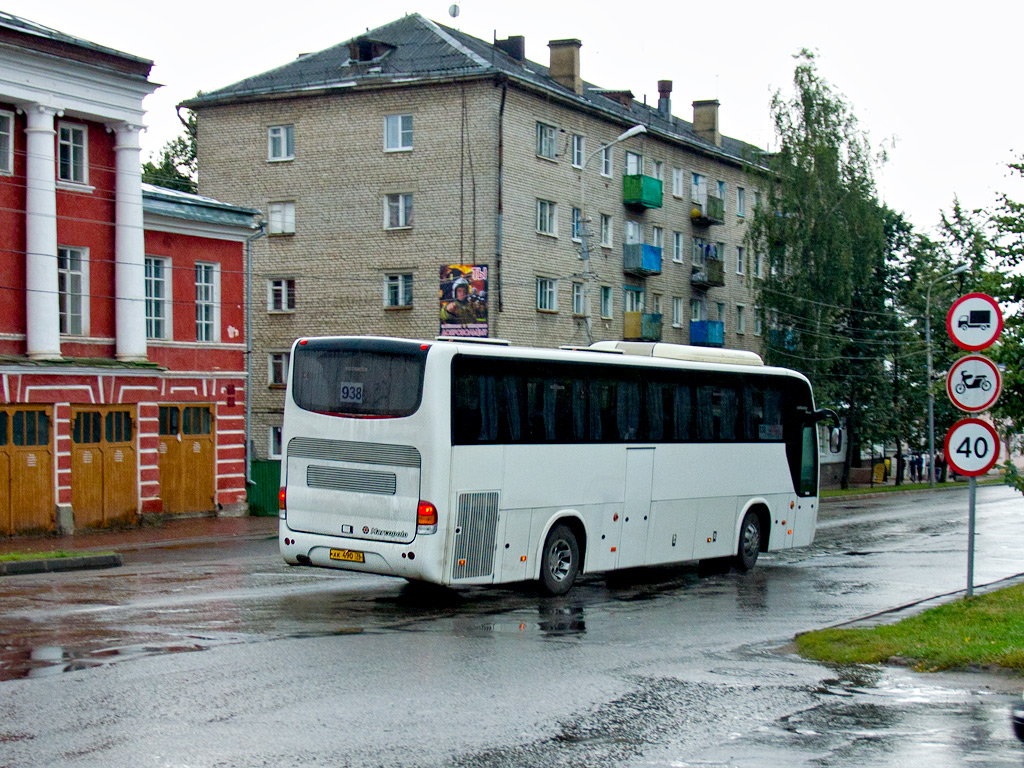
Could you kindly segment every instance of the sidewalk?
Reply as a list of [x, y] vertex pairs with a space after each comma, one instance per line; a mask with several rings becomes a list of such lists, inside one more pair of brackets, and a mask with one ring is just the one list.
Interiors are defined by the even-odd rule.
[[[45, 535], [21, 536], [0, 539], [0, 555], [12, 553], [44, 553], [58, 551], [75, 553], [76, 557], [42, 559], [16, 562], [0, 563], [0, 574], [29, 573], [87, 568], [115, 567], [121, 564], [120, 553], [161, 546], [204, 543], [233, 539], [253, 539], [272, 538], [277, 535], [278, 517], [247, 517], [201, 517], [169, 520], [145, 524], [139, 527], [111, 530], [87, 530], [68, 536]], [[94, 555], [98, 552], [115, 554]]]

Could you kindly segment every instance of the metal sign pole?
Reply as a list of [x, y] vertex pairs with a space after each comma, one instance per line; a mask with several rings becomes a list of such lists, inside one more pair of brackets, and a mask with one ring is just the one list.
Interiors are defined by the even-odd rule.
[[974, 552], [975, 522], [976, 489], [977, 485], [976, 477], [972, 476], [969, 479], [969, 506], [967, 562], [967, 588], [966, 593], [967, 597], [973, 596]]

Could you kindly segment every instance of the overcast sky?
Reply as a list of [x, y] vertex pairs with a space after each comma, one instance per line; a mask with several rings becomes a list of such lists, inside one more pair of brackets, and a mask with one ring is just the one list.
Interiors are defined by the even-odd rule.
[[606, 1], [558, 4], [545, 0], [461, 0], [457, 19], [448, 15], [452, 0], [321, 1], [140, 3], [117, 0], [0, 0], [1, 9], [70, 34], [155, 61], [151, 79], [165, 86], [146, 100], [148, 132], [143, 139], [144, 155], [157, 150], [179, 131], [173, 105], [201, 90], [209, 91], [288, 62], [300, 53], [320, 50], [413, 11], [488, 41], [518, 34], [525, 35], [528, 58], [547, 64], [549, 39], [581, 39], [581, 75], [601, 87], [629, 89], [656, 105], [658, 79], [673, 80], [673, 113], [689, 121], [693, 100], [715, 98], [721, 102], [720, 125], [724, 134], [770, 149], [774, 143], [769, 110], [772, 92], [791, 88], [795, 53], [805, 47], [817, 51], [819, 73], [844, 95], [876, 150], [885, 147], [890, 159], [877, 173], [879, 195], [892, 208], [904, 212], [919, 229], [929, 230], [957, 196], [968, 207], [991, 206], [1000, 190], [1024, 199], [1023, 185], [1008, 176], [1006, 164], [1024, 153], [1021, 100], [1018, 86], [1023, 9], [1019, 4], [977, 0], [963, 6], [870, 0], [840, 5], [808, 0], [614, 3]]

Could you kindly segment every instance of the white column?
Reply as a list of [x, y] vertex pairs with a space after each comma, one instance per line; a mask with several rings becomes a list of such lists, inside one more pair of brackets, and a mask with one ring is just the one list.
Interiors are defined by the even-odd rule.
[[120, 360], [138, 361], [147, 360], [145, 312], [145, 250], [139, 133], [142, 127], [128, 124], [116, 125], [115, 260], [116, 357]]
[[54, 119], [59, 110], [41, 105], [34, 104], [26, 107], [27, 122], [26, 235], [26, 353], [32, 359], [60, 359], [59, 312], [58, 290]]

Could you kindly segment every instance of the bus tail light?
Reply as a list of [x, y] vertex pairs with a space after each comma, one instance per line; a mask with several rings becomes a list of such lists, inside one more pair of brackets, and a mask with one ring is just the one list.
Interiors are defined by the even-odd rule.
[[437, 532], [438, 516], [436, 506], [427, 501], [421, 500], [419, 502], [417, 516], [417, 534], [433, 534]]
[[279, 490], [279, 518], [284, 519], [286, 516], [286, 486], [281, 486]]

